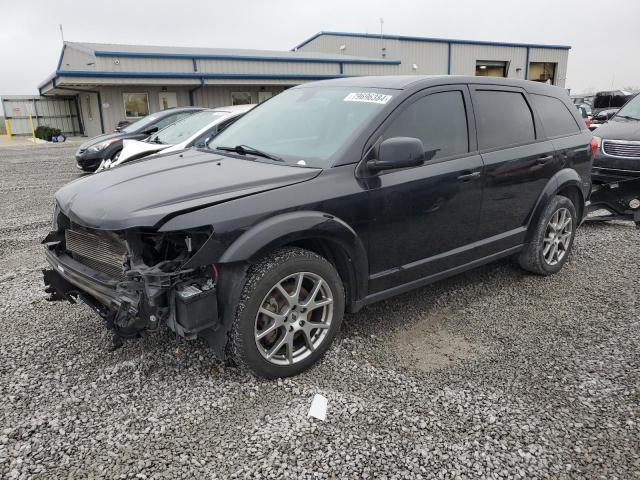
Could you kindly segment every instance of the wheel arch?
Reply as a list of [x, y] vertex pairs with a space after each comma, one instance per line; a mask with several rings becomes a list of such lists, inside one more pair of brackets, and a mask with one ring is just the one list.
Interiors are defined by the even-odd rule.
[[365, 248], [362, 241], [354, 230], [344, 221], [332, 215], [315, 211], [298, 211], [275, 216], [253, 226], [234, 241], [226, 250], [218, 262], [221, 266], [240, 262], [250, 263], [265, 253], [284, 246], [296, 246], [310, 250], [322, 256], [334, 265], [345, 286], [347, 304], [348, 308], [356, 301], [366, 296], [368, 273], [368, 262]]
[[565, 196], [573, 202], [577, 212], [578, 218], [578, 223], [580, 223], [585, 210], [585, 197], [582, 189], [583, 183], [581, 178], [577, 172], [573, 169], [565, 168], [556, 173], [547, 183], [545, 187], [539, 196], [535, 205], [527, 221], [528, 228], [527, 230], [526, 243], [530, 242], [534, 233], [535, 228], [544, 210], [550, 199], [557, 195]]

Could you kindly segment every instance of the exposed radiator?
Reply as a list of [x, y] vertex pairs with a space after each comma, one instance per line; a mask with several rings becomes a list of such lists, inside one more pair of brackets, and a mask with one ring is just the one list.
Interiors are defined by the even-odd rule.
[[125, 242], [114, 233], [84, 229], [73, 224], [71, 228], [65, 231], [66, 249], [72, 253], [73, 258], [87, 266], [117, 279], [125, 280], [124, 267], [127, 251]]

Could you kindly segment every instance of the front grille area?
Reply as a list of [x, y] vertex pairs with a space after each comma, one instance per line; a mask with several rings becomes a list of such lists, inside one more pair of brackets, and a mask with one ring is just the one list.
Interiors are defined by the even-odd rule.
[[79, 262], [91, 268], [104, 273], [116, 279], [125, 280], [124, 268], [127, 252], [126, 244], [119, 236], [111, 232], [107, 232], [87, 229], [72, 224], [71, 228], [65, 231], [66, 249], [71, 253], [73, 258]]
[[640, 142], [628, 142], [605, 140], [603, 143], [603, 152], [609, 155], [618, 157], [635, 158], [640, 158]]

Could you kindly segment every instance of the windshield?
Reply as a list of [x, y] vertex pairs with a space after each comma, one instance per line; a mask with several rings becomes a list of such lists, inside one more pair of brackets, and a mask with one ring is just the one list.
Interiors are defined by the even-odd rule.
[[227, 112], [215, 111], [204, 111], [187, 117], [180, 121], [170, 125], [150, 137], [149, 142], [168, 144], [174, 145], [184, 141], [215, 121], [227, 115]]
[[121, 132], [128, 133], [134, 133], [139, 131], [143, 129], [147, 126], [155, 122], [160, 116], [153, 114], [145, 117], [132, 123], [121, 129]]
[[[387, 104], [395, 91], [378, 89], [351, 87], [302, 87], [288, 90], [271, 99], [248, 113], [213, 139], [207, 146], [212, 149], [220, 147], [231, 148], [241, 146], [263, 152], [293, 165], [317, 167], [329, 167], [328, 160], [350, 137], [355, 131], [361, 127]], [[265, 161], [263, 156], [256, 156], [256, 160]]]
[[619, 110], [616, 117], [621, 117], [629, 119], [640, 120], [640, 94], [638, 94]]

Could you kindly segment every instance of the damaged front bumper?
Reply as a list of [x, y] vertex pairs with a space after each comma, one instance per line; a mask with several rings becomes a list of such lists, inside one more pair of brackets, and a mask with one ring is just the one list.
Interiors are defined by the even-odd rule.
[[218, 323], [217, 292], [214, 276], [208, 276], [198, 269], [184, 269], [169, 273], [151, 268], [145, 273], [131, 272], [125, 280], [115, 279], [78, 261], [61, 249], [58, 241], [50, 235], [44, 241], [45, 256], [51, 268], [43, 270], [43, 281], [50, 300], [68, 300], [74, 304], [78, 298], [88, 305], [102, 317], [116, 334], [125, 338], [137, 336], [144, 331], [155, 330], [163, 323], [176, 333], [186, 338], [195, 338], [207, 331], [215, 330]]

